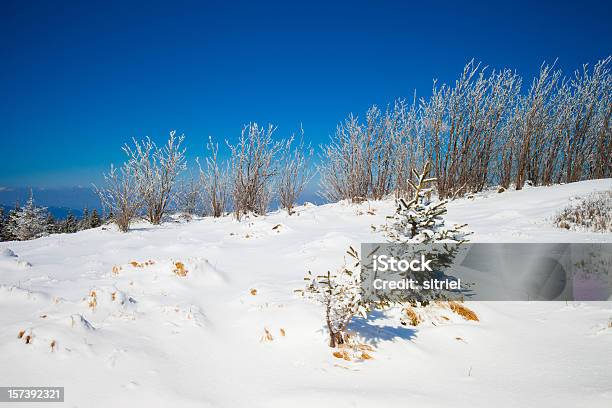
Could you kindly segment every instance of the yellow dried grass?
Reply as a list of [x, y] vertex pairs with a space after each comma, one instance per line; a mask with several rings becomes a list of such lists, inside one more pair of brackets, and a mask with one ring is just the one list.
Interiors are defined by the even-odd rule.
[[188, 273], [188, 271], [185, 266], [182, 262], [177, 261], [174, 264], [175, 267], [173, 271], [177, 276], [182, 277], [186, 277]]
[[456, 314], [462, 316], [464, 319], [472, 321], [479, 321], [477, 314], [466, 306], [458, 302], [453, 301], [449, 302], [450, 309]]

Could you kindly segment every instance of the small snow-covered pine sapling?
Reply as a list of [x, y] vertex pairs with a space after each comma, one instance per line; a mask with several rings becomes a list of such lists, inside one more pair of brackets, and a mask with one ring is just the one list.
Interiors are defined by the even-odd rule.
[[[394, 215], [390, 216], [387, 224], [382, 226], [381, 230], [385, 233], [389, 242], [403, 244], [408, 243], [421, 245], [398, 248], [402, 253], [401, 257], [405, 257], [408, 252], [412, 256], [423, 252], [434, 259], [434, 263], [442, 267], [448, 266], [458, 251], [457, 245], [466, 242], [466, 236], [471, 233], [464, 230], [467, 224], [447, 226], [443, 217], [447, 212], [447, 199], [435, 202], [431, 199], [433, 191], [432, 184], [436, 182], [436, 178], [428, 178], [431, 163], [427, 160], [421, 173], [412, 168], [412, 174], [416, 181], [407, 180], [408, 185], [413, 194], [411, 199], [398, 198], [396, 211]], [[432, 290], [420, 290], [417, 297], [422, 305], [427, 305], [431, 300], [438, 299], [440, 294]], [[402, 306], [405, 300], [402, 295], [395, 297], [391, 294], [381, 304]], [[418, 282], [430, 279], [429, 272], [421, 272], [424, 276], [416, 275]], [[439, 243], [448, 244], [441, 247], [428, 247], [421, 244]]]
[[430, 199], [434, 189], [430, 186], [435, 182], [437, 178], [427, 178], [430, 170], [430, 163], [428, 160], [420, 174], [413, 168], [412, 173], [416, 181], [406, 180], [414, 196], [409, 200], [400, 197], [396, 201], [397, 207], [394, 215], [387, 217], [389, 222], [381, 227], [390, 242], [403, 243], [431, 243], [436, 242], [459, 243], [464, 242], [468, 232], [462, 230], [466, 225], [460, 225], [446, 226], [443, 216], [447, 213], [447, 199], [435, 202]]
[[325, 316], [326, 324], [329, 334], [329, 346], [333, 348], [346, 342], [346, 334], [348, 325], [353, 317], [359, 315], [366, 317], [368, 309], [367, 305], [362, 299], [360, 285], [361, 281], [359, 256], [356, 250], [350, 247], [347, 253], [352, 259], [333, 274], [329, 271], [323, 275], [314, 275], [309, 271], [304, 279], [308, 282], [305, 289], [296, 291], [303, 296], [321, 304], [325, 307]]

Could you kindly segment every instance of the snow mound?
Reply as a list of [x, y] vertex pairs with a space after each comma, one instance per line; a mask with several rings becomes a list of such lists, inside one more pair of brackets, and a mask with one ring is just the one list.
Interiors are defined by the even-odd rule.
[[17, 255], [9, 248], [0, 248], [0, 258], [10, 258], [17, 257]]
[[[358, 249], [361, 242], [384, 242], [384, 237], [370, 226], [383, 224], [396, 208], [393, 200], [357, 204], [302, 205], [292, 217], [281, 211], [237, 223], [232, 217], [194, 219], [190, 222], [138, 226], [125, 235], [109, 227], [27, 241], [0, 244], [0, 383], [37, 386], [52, 383], [65, 386], [72, 405], [97, 408], [112, 406], [196, 407], [350, 406], [403, 405], [423, 407], [489, 407], [492, 401], [500, 408], [522, 406], [612, 406], [612, 355], [610, 351], [612, 307], [610, 303], [504, 302], [473, 302], [468, 305], [480, 321], [468, 320], [446, 307], [416, 310], [418, 325], [401, 324], [401, 310], [393, 309], [351, 322], [350, 331], [369, 357], [347, 361], [344, 354], [334, 355], [327, 342], [323, 308], [295, 296], [294, 290], [303, 288], [305, 272], [324, 273], [342, 266], [348, 245]], [[580, 232], [556, 228], [549, 220], [573, 198], [612, 188], [612, 179], [478, 195], [473, 199], [458, 199], [448, 204], [447, 223], [467, 223], [474, 242], [611, 242], [612, 233]], [[31, 267], [21, 267], [18, 261], [31, 261]]]

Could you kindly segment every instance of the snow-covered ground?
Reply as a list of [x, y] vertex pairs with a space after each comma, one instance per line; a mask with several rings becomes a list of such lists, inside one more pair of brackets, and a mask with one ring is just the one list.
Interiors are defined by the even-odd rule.
[[[367, 321], [356, 319], [351, 330], [374, 347], [371, 360], [348, 362], [334, 357], [327, 343], [322, 308], [294, 295], [294, 289], [303, 288], [305, 271], [321, 272], [338, 267], [348, 246], [383, 240], [370, 226], [381, 224], [394, 208], [392, 201], [299, 207], [297, 216], [279, 212], [239, 223], [229, 217], [153, 226], [142, 223], [126, 234], [104, 227], [68, 235], [55, 235], [31, 241], [0, 243], [0, 386], [65, 386], [66, 406], [83, 407], [207, 407], [338, 407], [395, 405], [419, 407], [612, 407], [612, 303], [486, 302], [468, 304], [479, 316], [480, 322], [469, 322], [448, 312], [446, 320], [432, 318], [417, 327], [402, 327], [393, 312], [375, 314]], [[493, 192], [450, 203], [448, 221], [469, 224], [475, 242], [611, 242], [612, 234], [573, 232], [552, 227], [551, 218], [575, 196], [612, 188], [610, 179], [500, 193]], [[186, 277], [176, 275], [176, 262], [184, 263]], [[266, 329], [273, 339], [265, 341]]]

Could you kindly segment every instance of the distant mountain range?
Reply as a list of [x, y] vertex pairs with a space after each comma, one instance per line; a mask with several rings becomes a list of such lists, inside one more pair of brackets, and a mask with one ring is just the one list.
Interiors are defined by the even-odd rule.
[[[62, 219], [66, 218], [69, 213], [71, 213], [78, 218], [82, 217], [82, 210], [65, 207], [56, 207], [52, 206], [50, 207], [46, 207], [49, 212], [57, 219]], [[6, 214], [14, 208], [14, 206], [0, 205], [0, 207], [3, 207]]]
[[[33, 188], [34, 201], [37, 206], [47, 207], [48, 211], [56, 218], [65, 218], [70, 212], [77, 217], [81, 217], [83, 209], [87, 208], [90, 211], [97, 209], [102, 216], [102, 210], [99, 199], [92, 188], [82, 187], [68, 187], [64, 188]], [[23, 205], [29, 198], [30, 192], [30, 188], [24, 187], [13, 188], [9, 187], [0, 187], [0, 206], [7, 212], [14, 208], [16, 204]], [[316, 186], [310, 184], [301, 195], [298, 204], [302, 204], [307, 201], [317, 204], [323, 204], [328, 201], [318, 196], [315, 191]], [[278, 206], [278, 200], [274, 199], [270, 205], [270, 210], [275, 210]]]
[[[101, 210], [100, 202], [97, 195], [91, 188], [83, 187], [67, 187], [65, 188], [32, 188], [35, 204], [38, 206], [47, 207], [49, 212], [56, 218], [65, 218], [69, 212], [78, 217], [80, 217], [84, 208]], [[11, 188], [3, 186], [0, 190], [0, 206], [4, 207], [6, 212], [14, 208], [16, 204], [22, 205], [28, 200], [30, 193], [30, 188], [24, 187]]]

